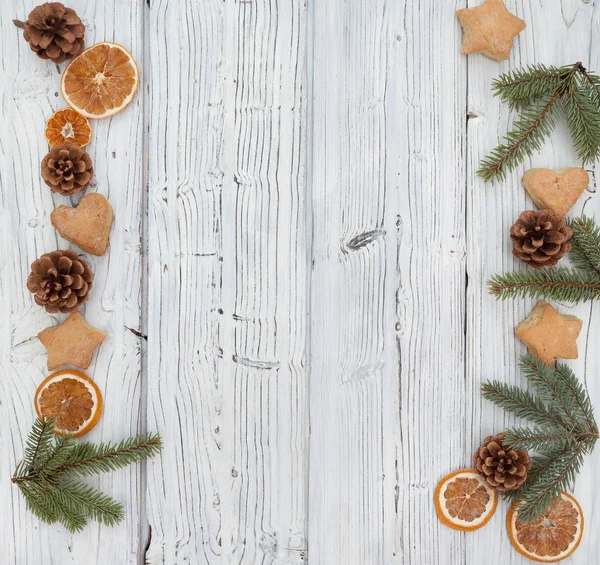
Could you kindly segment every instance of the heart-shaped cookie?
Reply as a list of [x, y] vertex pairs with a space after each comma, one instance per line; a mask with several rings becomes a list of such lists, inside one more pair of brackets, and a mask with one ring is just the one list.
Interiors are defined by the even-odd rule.
[[114, 219], [113, 209], [103, 195], [96, 193], [90, 193], [83, 197], [76, 208], [62, 205], [55, 209], [51, 214], [51, 223], [62, 237], [78, 246], [83, 250], [94, 255], [104, 255], [108, 247], [110, 230]]
[[570, 210], [589, 183], [589, 175], [584, 169], [571, 167], [554, 171], [550, 169], [536, 168], [528, 170], [521, 179], [523, 185], [538, 208], [552, 210], [559, 215], [564, 216]]

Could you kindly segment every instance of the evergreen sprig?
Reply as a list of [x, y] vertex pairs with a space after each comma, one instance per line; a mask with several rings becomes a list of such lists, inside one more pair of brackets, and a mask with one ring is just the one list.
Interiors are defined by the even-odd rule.
[[600, 77], [587, 71], [579, 61], [572, 65], [563, 67], [535, 65], [509, 72], [498, 77], [493, 84], [494, 94], [520, 114], [513, 124], [513, 129], [507, 133], [501, 143], [481, 162], [478, 174], [486, 181], [503, 180], [508, 170], [514, 169], [528, 156], [539, 150], [558, 122], [560, 107], [564, 112], [576, 152], [585, 164], [596, 160], [600, 154]]
[[155, 434], [131, 437], [117, 444], [103, 443], [98, 445], [87, 442], [78, 443], [71, 435], [57, 436], [53, 433], [54, 419], [37, 419], [26, 442], [23, 459], [17, 466], [12, 481], [19, 487], [25, 498], [27, 507], [42, 520], [48, 523], [60, 522], [71, 532], [78, 532], [86, 525], [88, 517], [107, 525], [115, 525], [123, 519], [123, 506], [102, 492], [76, 480], [77, 477], [85, 477], [118, 469], [156, 455], [161, 450], [161, 438]]
[[600, 228], [593, 219], [583, 216], [567, 221], [574, 232], [570, 240], [572, 247], [569, 255], [575, 268], [557, 267], [543, 268], [535, 270], [522, 270], [493, 276], [488, 283], [490, 293], [500, 299], [506, 299], [512, 297], [530, 297], [536, 299], [543, 298], [563, 302], [574, 303], [589, 301], [600, 298]]
[[519, 518], [526, 522], [536, 520], [563, 491], [571, 488], [587, 454], [591, 453], [596, 442], [600, 436], [591, 401], [583, 385], [566, 365], [558, 364], [554, 367], [548, 367], [537, 357], [526, 355], [521, 358], [520, 367], [533, 392], [497, 381], [488, 382], [482, 385], [482, 396], [505, 410], [521, 418], [530, 420], [534, 425], [527, 427], [511, 427], [504, 432], [507, 445], [513, 449], [524, 449], [537, 453], [532, 458], [532, 467], [523, 486], [504, 495], [519, 501]]

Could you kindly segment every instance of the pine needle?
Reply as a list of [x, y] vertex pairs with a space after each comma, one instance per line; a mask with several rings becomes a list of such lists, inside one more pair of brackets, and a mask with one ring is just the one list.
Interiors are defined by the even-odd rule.
[[161, 448], [160, 436], [153, 434], [132, 437], [117, 444], [103, 444], [97, 445], [87, 442], [78, 444], [70, 435], [54, 436], [54, 419], [42, 419], [35, 422], [25, 447], [23, 461], [18, 464], [12, 480], [19, 488], [24, 496], [28, 509], [42, 520], [49, 523], [59, 522], [72, 532], [79, 532], [86, 524], [89, 518], [109, 526], [119, 523], [123, 517], [123, 508], [121, 504], [96, 489], [74, 480], [77, 476], [89, 476], [118, 469], [158, 454]]
[[591, 401], [584, 387], [571, 370], [564, 363], [549, 368], [539, 359], [529, 354], [521, 358], [521, 369], [536, 394], [516, 386], [511, 386], [495, 381], [485, 383], [482, 387], [483, 396], [506, 410], [531, 421], [534, 425], [530, 427], [513, 427], [504, 431], [507, 445], [512, 449], [524, 449], [537, 453], [532, 458], [532, 466], [523, 485], [518, 489], [505, 494], [519, 502], [519, 519], [527, 522], [535, 520], [549, 507], [562, 491], [571, 488], [582, 465], [585, 455], [590, 453], [599, 437], [598, 428], [594, 418]]
[[593, 163], [600, 154], [600, 77], [588, 72], [579, 62], [570, 66], [559, 68], [553, 66], [537, 65], [515, 70], [500, 76], [493, 83], [494, 94], [510, 105], [510, 109], [518, 111], [519, 115], [513, 125], [513, 130], [506, 134], [503, 140], [481, 163], [478, 173], [486, 182], [504, 179], [507, 172], [522, 163], [525, 158], [540, 150], [543, 144], [557, 124], [559, 113], [559, 106], [563, 108], [571, 134], [575, 150], [584, 163]]

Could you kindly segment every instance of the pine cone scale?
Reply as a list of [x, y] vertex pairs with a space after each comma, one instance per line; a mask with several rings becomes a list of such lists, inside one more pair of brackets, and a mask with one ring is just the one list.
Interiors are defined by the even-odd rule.
[[473, 455], [473, 462], [477, 470], [485, 480], [490, 487], [499, 490], [513, 490], [519, 488], [527, 478], [527, 472], [531, 467], [532, 463], [526, 450], [518, 450], [506, 449], [503, 443], [504, 434], [498, 434], [494, 436], [488, 436], [480, 447]]

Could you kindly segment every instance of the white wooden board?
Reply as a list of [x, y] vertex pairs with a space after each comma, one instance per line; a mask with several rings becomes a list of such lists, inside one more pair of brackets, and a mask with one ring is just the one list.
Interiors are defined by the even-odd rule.
[[[86, 42], [116, 41], [134, 52], [143, 79], [134, 104], [116, 117], [93, 124], [94, 190], [107, 196], [116, 214], [109, 255], [92, 260], [97, 282], [84, 312], [91, 324], [110, 333], [89, 370], [106, 396], [105, 414], [90, 440], [114, 440], [145, 429], [160, 431], [166, 446], [160, 459], [98, 479], [95, 483], [126, 504], [127, 520], [116, 529], [92, 525], [76, 536], [33, 519], [9, 480], [34, 417], [32, 394], [46, 372], [44, 350], [35, 335], [60, 319], [35, 306], [24, 285], [31, 262], [41, 253], [65, 246], [48, 221], [53, 207], [68, 200], [50, 193], [39, 177], [39, 163], [47, 149], [43, 134], [46, 119], [64, 104], [59, 93], [59, 68], [35, 58], [10, 20], [25, 17], [35, 4], [32, 0], [7, 0], [0, 7], [0, 300], [6, 310], [0, 318], [0, 556], [2, 564], [298, 565], [458, 565], [527, 563], [511, 549], [504, 528], [505, 505], [482, 531], [461, 535], [436, 521], [432, 492], [441, 475], [470, 463], [470, 455], [483, 437], [513, 422], [480, 398], [479, 384], [490, 377], [521, 383], [516, 364], [523, 350], [511, 331], [530, 312], [532, 301], [497, 302], [487, 294], [486, 282], [493, 273], [519, 267], [511, 256], [507, 230], [521, 210], [532, 206], [518, 180], [526, 167], [577, 165], [566, 131], [560, 127], [544, 149], [498, 186], [485, 186], [475, 174], [479, 161], [510, 124], [511, 114], [491, 95], [490, 83], [500, 72], [534, 62], [565, 64], [578, 60], [599, 71], [600, 6], [592, 0], [509, 0], [506, 5], [529, 24], [505, 64], [459, 54], [461, 30], [453, 12], [468, 1], [348, 0], [73, 0], [68, 3], [86, 20]], [[569, 364], [584, 378], [595, 404], [600, 407], [599, 360], [600, 316], [596, 306], [558, 307], [584, 319], [579, 359]], [[594, 471], [600, 460], [598, 453], [589, 459], [575, 489], [590, 526], [571, 564], [592, 564], [600, 548], [593, 526], [600, 502]], [[599, 216], [594, 184], [573, 210]]]

